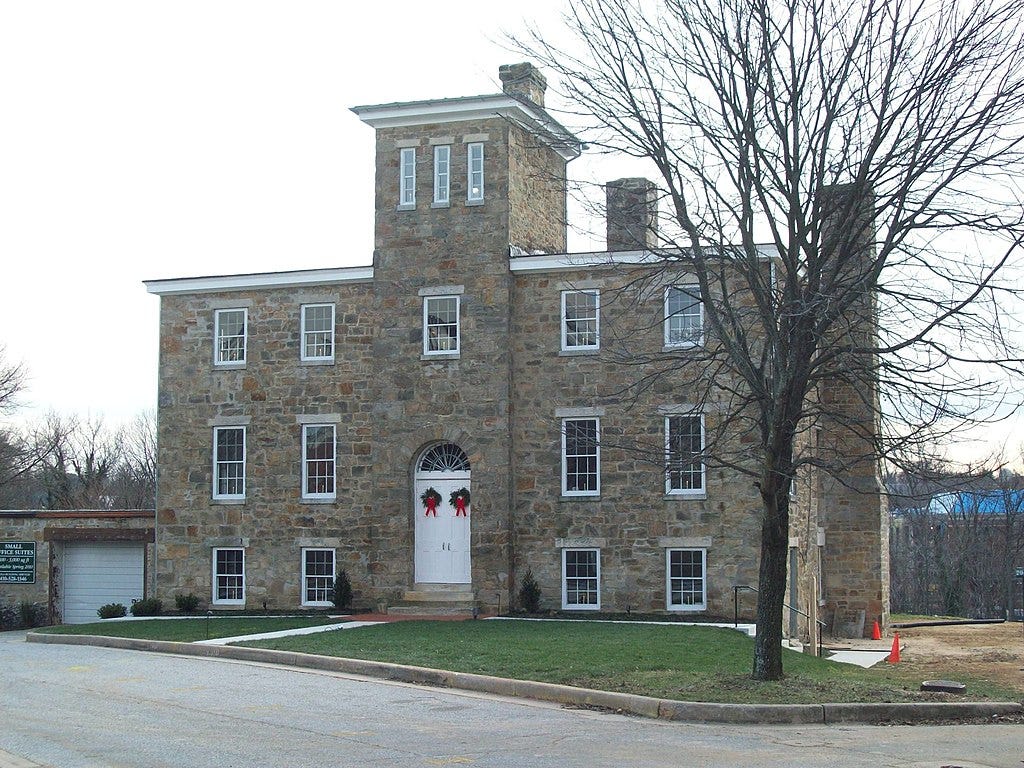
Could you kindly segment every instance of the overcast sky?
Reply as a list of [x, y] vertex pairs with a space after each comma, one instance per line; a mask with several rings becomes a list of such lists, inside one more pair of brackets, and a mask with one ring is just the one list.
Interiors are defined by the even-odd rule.
[[503, 33], [524, 30], [524, 19], [555, 28], [560, 3], [544, 0], [495, 3], [449, 0], [430, 2], [105, 2], [34, 2], [0, 2], [0, 338], [9, 360], [25, 362], [31, 374], [26, 399], [32, 410], [103, 414], [117, 422], [155, 405], [159, 299], [144, 291], [144, 279], [370, 264], [372, 252], [373, 131], [348, 110], [355, 105], [500, 92], [497, 67], [523, 58], [502, 48]]
[[[348, 110], [355, 105], [499, 92], [498, 66], [523, 59], [503, 46], [505, 33], [520, 33], [530, 21], [557, 41], [562, 0], [387, 2], [142, 1], [0, 1], [0, 339], [9, 361], [23, 361], [29, 372], [25, 419], [50, 411], [102, 415], [114, 425], [155, 406], [159, 299], [144, 291], [144, 279], [370, 264], [372, 253], [373, 131]], [[573, 177], [603, 180], [645, 172], [627, 162], [594, 161], [585, 157], [569, 166]], [[587, 250], [603, 244], [579, 232], [570, 234], [570, 249]], [[993, 427], [986, 435], [997, 442], [1007, 439], [1007, 429]]]

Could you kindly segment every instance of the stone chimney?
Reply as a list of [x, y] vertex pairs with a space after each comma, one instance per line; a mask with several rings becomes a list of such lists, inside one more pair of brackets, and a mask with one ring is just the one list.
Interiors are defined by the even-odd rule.
[[613, 251], [650, 249], [657, 246], [658, 218], [658, 190], [654, 183], [644, 178], [623, 178], [606, 183], [607, 251]]
[[539, 70], [529, 63], [520, 63], [499, 66], [499, 77], [502, 83], [503, 91], [509, 95], [527, 100], [540, 107], [544, 107], [544, 96], [546, 89], [546, 80]]

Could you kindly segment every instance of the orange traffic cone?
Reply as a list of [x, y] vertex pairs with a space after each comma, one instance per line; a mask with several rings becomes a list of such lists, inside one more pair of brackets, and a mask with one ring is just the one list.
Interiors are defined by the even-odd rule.
[[878, 621], [876, 620], [873, 625], [872, 636], [872, 640], [880, 640], [882, 639], [881, 635], [880, 628]]
[[891, 652], [887, 659], [889, 663], [900, 663], [900, 645], [899, 634], [896, 632], [894, 638]]

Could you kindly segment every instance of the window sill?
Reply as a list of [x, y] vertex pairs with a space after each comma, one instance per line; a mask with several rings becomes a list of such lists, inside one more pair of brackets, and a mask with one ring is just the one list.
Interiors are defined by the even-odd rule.
[[316, 367], [331, 366], [335, 365], [335, 358], [326, 359], [328, 358], [324, 358], [322, 359], [300, 359], [299, 364], [304, 367]]
[[245, 498], [240, 498], [236, 499], [232, 498], [212, 498], [210, 502], [213, 505], [243, 505], [247, 502]]
[[601, 609], [600, 605], [568, 605], [562, 604], [562, 610], [567, 611], [600, 611]]
[[683, 501], [700, 500], [706, 500], [707, 496], [706, 492], [700, 492], [698, 493], [667, 493], [663, 496], [665, 500]]
[[421, 361], [441, 361], [458, 359], [462, 356], [460, 352], [441, 352], [437, 353], [425, 353], [420, 356]]
[[246, 362], [234, 362], [230, 363], [214, 363], [213, 366], [214, 370], [235, 370], [244, 369], [248, 366]]
[[558, 354], [559, 357], [597, 356], [601, 350], [597, 347], [589, 347], [587, 348], [579, 348], [561, 349]]
[[450, 202], [433, 202], [430, 207], [433, 209], [443, 209], [450, 208]]
[[667, 606], [665, 610], [675, 613], [694, 613], [707, 612], [706, 604], [701, 606]]
[[601, 501], [601, 494], [588, 494], [570, 495], [562, 494], [559, 498], [559, 502], [574, 502], [578, 501], [587, 502], [597, 502]]
[[682, 343], [678, 344], [665, 344], [662, 348], [662, 352], [674, 352], [683, 351], [691, 349], [698, 349], [702, 347], [702, 343]]
[[396, 211], [411, 211], [416, 209], [415, 202], [410, 204], [400, 204], [396, 206]]
[[466, 207], [476, 207], [483, 206], [486, 202], [483, 200], [468, 200], [464, 203]]
[[333, 504], [337, 502], [337, 496], [333, 496], [331, 497], [316, 498], [304, 497], [300, 498], [300, 504], [316, 505], [325, 504]]

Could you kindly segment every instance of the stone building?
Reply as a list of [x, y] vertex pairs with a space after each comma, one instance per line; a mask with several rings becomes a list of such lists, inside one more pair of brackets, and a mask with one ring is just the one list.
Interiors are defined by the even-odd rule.
[[[528, 568], [539, 582], [544, 609], [733, 614], [733, 585], [757, 583], [760, 503], [748, 480], [700, 462], [706, 419], [716, 419], [664, 385], [629, 403], [611, 395], [610, 326], [644, 316], [628, 341], [658, 355], [703, 343], [702, 310], [684, 261], [661, 271], [647, 303], [628, 308], [608, 298], [653, 261], [645, 247], [657, 228], [656, 189], [642, 178], [608, 184], [608, 251], [566, 254], [566, 164], [581, 153], [579, 141], [544, 111], [545, 78], [528, 63], [500, 69], [503, 94], [357, 107], [352, 111], [376, 131], [375, 243], [372, 266], [149, 281], [146, 288], [161, 297], [156, 593], [165, 599], [189, 590], [208, 597], [213, 608], [322, 606], [328, 603], [332, 575], [344, 568], [360, 604], [419, 612], [443, 608], [507, 610]], [[877, 488], [869, 503], [856, 502], [868, 530], [865, 580], [841, 607], [881, 615], [886, 605], [881, 571], [880, 508]], [[828, 536], [815, 522], [813, 535], [795, 541], [795, 569], [843, 559], [817, 557]], [[634, 437], [660, 446], [657, 460], [629, 447]], [[796, 599], [807, 600], [802, 576]]]

